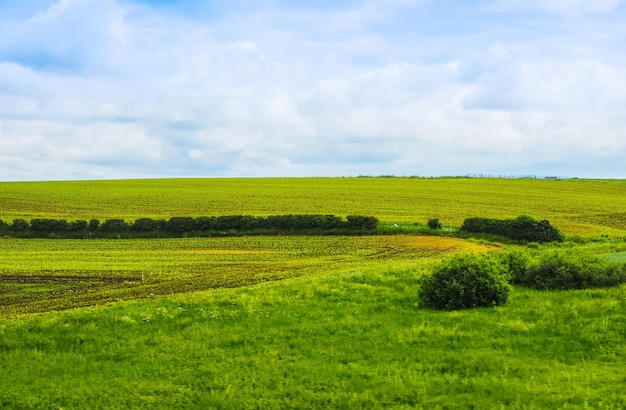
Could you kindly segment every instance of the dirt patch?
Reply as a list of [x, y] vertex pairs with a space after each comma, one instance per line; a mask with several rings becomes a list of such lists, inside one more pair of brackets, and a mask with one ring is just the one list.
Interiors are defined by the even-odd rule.
[[113, 283], [134, 282], [141, 281], [141, 278], [135, 277], [96, 277], [67, 275], [44, 275], [40, 276], [26, 275], [1, 275], [0, 280], [2, 282], [30, 284], [49, 283], [59, 283], [63, 284], [81, 282]]
[[498, 247], [490, 245], [478, 244], [464, 239], [436, 236], [411, 236], [404, 238], [405, 242], [404, 244], [418, 250], [428, 250], [436, 253], [459, 252], [486, 252], [490, 250], [497, 249]]

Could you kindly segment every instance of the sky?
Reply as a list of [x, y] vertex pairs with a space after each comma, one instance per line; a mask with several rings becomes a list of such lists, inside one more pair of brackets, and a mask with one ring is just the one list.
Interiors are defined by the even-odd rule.
[[0, 0], [0, 181], [190, 177], [373, 176], [438, 176], [474, 174], [555, 176], [589, 178], [626, 178], [626, 0], [213, 0]]

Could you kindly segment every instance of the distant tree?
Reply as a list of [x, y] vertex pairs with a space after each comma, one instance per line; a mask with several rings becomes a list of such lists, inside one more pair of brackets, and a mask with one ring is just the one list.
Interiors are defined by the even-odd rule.
[[239, 231], [248, 231], [256, 229], [259, 227], [259, 219], [252, 216], [240, 215], [233, 215], [231, 216], [220, 216], [215, 219], [214, 224], [214, 229], [222, 231], [234, 230]]
[[373, 230], [377, 228], [378, 224], [378, 219], [374, 217], [366, 216], [347, 216], [346, 228], [353, 230]]
[[55, 221], [52, 219], [47, 219], [35, 218], [37, 219], [32, 219], [30, 222], [32, 230], [38, 232], [53, 232], [53, 226]]
[[436, 219], [430, 219], [427, 224], [428, 224], [428, 227], [433, 230], [441, 229], [442, 227], [442, 225], [439, 220], [439, 219], [434, 218]]
[[100, 227], [102, 231], [112, 233], [120, 233], [124, 232], [128, 230], [129, 226], [123, 219], [107, 219]]
[[69, 223], [69, 230], [74, 232], [78, 232], [87, 230], [88, 226], [88, 222], [84, 220], [75, 220]]
[[88, 224], [88, 229], [90, 232], [94, 232], [98, 230], [100, 223], [100, 221], [96, 219], [91, 219]]
[[31, 220], [30, 224], [33, 231], [41, 233], [57, 233], [67, 231], [69, 228], [69, 224], [66, 220], [62, 219], [57, 220], [55, 219], [49, 219], [37, 218]]
[[13, 222], [11, 226], [12, 231], [19, 232], [21, 232], [26, 231], [30, 229], [30, 225], [26, 220], [17, 218], [19, 219], [13, 219]]
[[156, 229], [157, 225], [156, 221], [151, 218], [139, 218], [131, 225], [131, 229], [134, 231], [141, 232], [148, 232], [152, 231]]
[[196, 224], [194, 218], [190, 217], [173, 217], [166, 223], [166, 230], [170, 232], [177, 233], [189, 232], [196, 229]]
[[207, 231], [216, 229], [216, 222], [217, 218], [215, 217], [197, 217], [195, 220], [195, 224], [198, 230]]

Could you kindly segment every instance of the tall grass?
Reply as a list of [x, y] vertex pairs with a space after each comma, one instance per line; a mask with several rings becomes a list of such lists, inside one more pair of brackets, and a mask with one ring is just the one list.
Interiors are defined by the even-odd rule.
[[322, 278], [302, 278], [247, 288], [195, 293], [150, 300], [119, 303], [105, 307], [33, 315], [17, 320], [0, 320], [0, 361], [5, 377], [0, 377], [0, 408], [452, 408], [625, 408], [626, 369], [622, 363], [626, 353], [626, 286], [606, 290], [540, 291], [516, 288], [506, 306], [443, 313], [420, 308], [417, 299], [419, 273], [412, 269], [351, 271]]

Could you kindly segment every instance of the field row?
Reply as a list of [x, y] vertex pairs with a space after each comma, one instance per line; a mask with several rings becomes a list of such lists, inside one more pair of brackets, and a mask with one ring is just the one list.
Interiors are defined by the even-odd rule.
[[7, 220], [18, 218], [106, 219], [120, 218], [128, 221], [143, 217], [159, 219], [179, 216], [228, 215], [248, 215], [259, 216], [301, 214], [372, 215], [384, 223], [424, 223], [432, 218], [438, 218], [444, 226], [459, 226], [467, 217], [508, 218], [529, 215], [539, 220], [546, 219], [566, 234], [623, 236], [626, 231], [626, 181], [474, 179], [450, 178], [433, 179], [401, 178], [243, 178], [237, 179], [175, 179], [151, 180], [38, 182], [0, 183], [0, 219]]
[[0, 252], [4, 256], [0, 261], [0, 314], [65, 308], [122, 299], [131, 299], [221, 287], [234, 287], [298, 276], [391, 264], [413, 263], [454, 251], [469, 250], [487, 250], [486, 246], [452, 238], [399, 235], [395, 236], [299, 236], [216, 238], [105, 240], [72, 240], [10, 239], [0, 240]]

